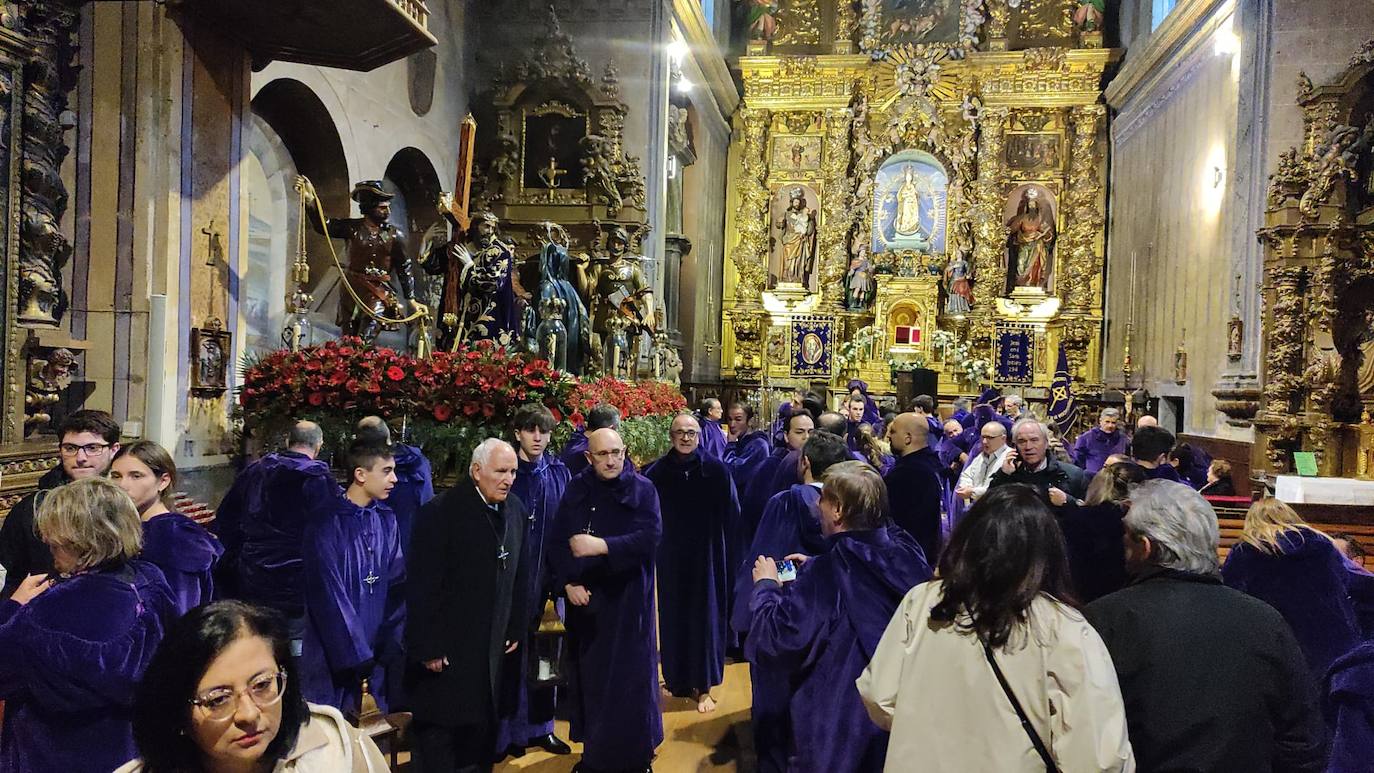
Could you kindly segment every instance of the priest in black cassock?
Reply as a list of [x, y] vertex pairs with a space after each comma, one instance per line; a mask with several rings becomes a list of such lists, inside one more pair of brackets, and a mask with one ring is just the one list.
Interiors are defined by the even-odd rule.
[[663, 742], [663, 728], [659, 698], [654, 597], [655, 557], [661, 534], [658, 494], [649, 480], [627, 468], [624, 442], [615, 430], [602, 429], [588, 434], [588, 468], [570, 480], [555, 520], [550, 553], [557, 586], [566, 594], [571, 738], [583, 743], [582, 761], [576, 770], [588, 773], [649, 770], [657, 746]]
[[737, 529], [739, 507], [735, 487], [726, 464], [703, 454], [698, 446], [701, 428], [694, 416], [684, 413], [674, 418], [670, 430], [672, 449], [643, 473], [657, 488], [662, 516], [662, 538], [657, 555], [657, 570], [662, 671], [667, 692], [677, 697], [693, 697], [701, 714], [716, 709], [709, 690], [722, 683], [728, 633], [727, 609], [730, 590], [730, 568], [727, 563], [727, 536]]
[[520, 668], [520, 658], [511, 656], [521, 644], [527, 621], [523, 595], [515, 592], [526, 585], [522, 546], [527, 520], [524, 504], [510, 492], [518, 466], [516, 453], [506, 441], [488, 438], [474, 450], [467, 480], [425, 505], [417, 517], [407, 552], [406, 691], [412, 701], [414, 751], [417, 773], [442, 773], [491, 770], [502, 668]]

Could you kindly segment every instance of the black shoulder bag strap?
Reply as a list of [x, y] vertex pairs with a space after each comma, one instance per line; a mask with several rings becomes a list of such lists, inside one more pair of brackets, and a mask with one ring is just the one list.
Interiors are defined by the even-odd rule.
[[1021, 726], [1029, 738], [1035, 750], [1045, 764], [1048, 773], [1059, 773], [1059, 769], [1049, 751], [1029, 720], [1020, 703], [1016, 697], [996, 661], [991, 647], [984, 641], [983, 647], [986, 658], [989, 663], [1000, 686], [1009, 700], [1019, 719]]

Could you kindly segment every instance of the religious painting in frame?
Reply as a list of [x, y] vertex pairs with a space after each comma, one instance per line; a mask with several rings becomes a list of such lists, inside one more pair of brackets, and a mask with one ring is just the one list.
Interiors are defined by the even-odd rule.
[[788, 284], [801, 287], [810, 293], [818, 290], [818, 237], [820, 222], [819, 196], [811, 186], [801, 183], [789, 183], [781, 186], [774, 192], [770, 207], [769, 289]]
[[582, 165], [582, 141], [588, 134], [588, 116], [565, 104], [551, 101], [523, 112], [522, 127], [522, 187], [526, 189], [580, 189], [584, 187], [584, 173]]
[[222, 323], [217, 319], [211, 319], [204, 328], [192, 328], [190, 352], [192, 357], [190, 386], [192, 393], [199, 397], [212, 397], [223, 393], [227, 387], [227, 378], [231, 354], [231, 337], [229, 332], [222, 330]]
[[1027, 288], [1047, 293], [1051, 290], [1055, 264], [1055, 251], [1058, 235], [1058, 205], [1055, 193], [1042, 183], [1023, 183], [1012, 188], [1004, 203], [1003, 220], [1007, 236], [1006, 249], [1006, 291], [1008, 295], [1018, 288]]
[[1033, 384], [1037, 334], [1036, 326], [1014, 323], [997, 323], [994, 333], [994, 351], [995, 381], [1001, 385], [1028, 385]]
[[920, 150], [906, 150], [889, 157], [879, 168], [874, 178], [870, 250], [874, 254], [895, 251], [912, 251], [925, 254], [944, 255], [946, 245], [948, 176], [944, 168], [933, 155]]
[[864, 32], [865, 50], [881, 45], [956, 43], [960, 39], [962, 8], [964, 4], [961, 0], [863, 0], [863, 13], [861, 21]]
[[822, 137], [813, 135], [775, 135], [772, 139], [772, 151], [769, 168], [775, 174], [780, 172], [787, 173], [818, 172], [821, 165]]
[[831, 364], [833, 337], [835, 322], [834, 317], [824, 316], [803, 315], [792, 318], [790, 339], [791, 347], [791, 366], [790, 371], [792, 376], [802, 376], [829, 377], [831, 373]]
[[1005, 137], [1005, 162], [1008, 169], [1012, 171], [1030, 173], [1060, 171], [1063, 167], [1065, 157], [1063, 135], [1057, 132], [1008, 132]]

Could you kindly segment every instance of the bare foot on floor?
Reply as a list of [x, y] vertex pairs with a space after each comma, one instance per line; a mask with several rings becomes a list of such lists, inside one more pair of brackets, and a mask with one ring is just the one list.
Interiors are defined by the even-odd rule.
[[716, 711], [716, 703], [709, 693], [703, 693], [698, 697], [697, 712], [704, 714]]

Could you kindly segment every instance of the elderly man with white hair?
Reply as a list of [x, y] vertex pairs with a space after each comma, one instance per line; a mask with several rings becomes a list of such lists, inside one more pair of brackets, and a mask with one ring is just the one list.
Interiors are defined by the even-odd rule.
[[1111, 654], [1125, 704], [1130, 738], [1140, 770], [1322, 771], [1325, 764], [1325, 729], [1304, 657], [1289, 626], [1273, 607], [1222, 584], [1218, 569], [1218, 527], [1214, 510], [1196, 491], [1180, 483], [1154, 479], [1134, 489], [1124, 523], [1127, 565], [1134, 578], [1127, 588], [1092, 602], [1084, 612]]
[[1104, 467], [1108, 458], [1114, 455], [1127, 453], [1128, 441], [1120, 426], [1121, 418], [1119, 409], [1108, 407], [1101, 410], [1098, 426], [1079, 435], [1070, 452], [1074, 464], [1082, 468], [1087, 475], [1093, 476]]
[[527, 519], [525, 504], [510, 493], [518, 467], [516, 451], [505, 441], [490, 437], [477, 446], [472, 455], [468, 479], [424, 506], [418, 514], [407, 551], [406, 690], [412, 696], [414, 752], [420, 771], [489, 770], [495, 741], [497, 697], [505, 655], [515, 651], [526, 628], [525, 596], [514, 591], [526, 584], [522, 545]]
[[1033, 417], [1026, 417], [1017, 421], [1012, 430], [1012, 449], [1005, 454], [1000, 468], [991, 477], [989, 488], [1012, 483], [1023, 483], [1039, 490], [1051, 506], [1061, 507], [1070, 502], [1080, 502], [1086, 494], [1087, 478], [1080, 468], [1053, 458], [1049, 455], [1050, 431], [1044, 423]]

